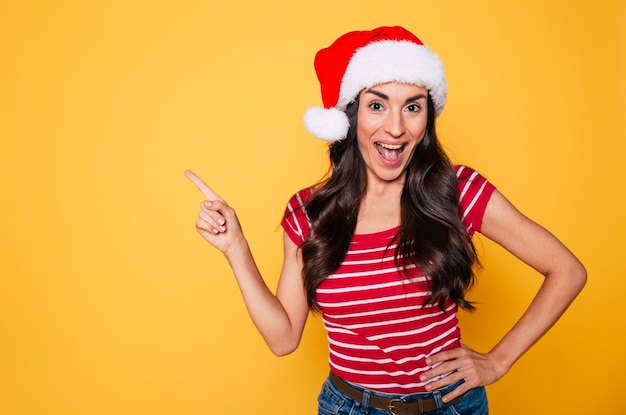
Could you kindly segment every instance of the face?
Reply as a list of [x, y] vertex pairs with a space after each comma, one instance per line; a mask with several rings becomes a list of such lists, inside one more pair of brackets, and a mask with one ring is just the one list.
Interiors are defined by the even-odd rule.
[[428, 93], [425, 88], [416, 85], [392, 82], [380, 84], [360, 92], [357, 127], [357, 139], [359, 148], [367, 168], [368, 185], [374, 181], [383, 182], [404, 182], [405, 171], [415, 148], [420, 142], [425, 134], [427, 122], [427, 101]]

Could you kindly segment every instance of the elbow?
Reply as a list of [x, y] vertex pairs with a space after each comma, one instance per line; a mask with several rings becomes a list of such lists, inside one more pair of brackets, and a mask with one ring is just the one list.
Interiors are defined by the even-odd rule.
[[288, 355], [292, 353], [295, 349], [279, 348], [271, 348], [272, 353], [276, 356], [279, 357], [283, 357]]
[[587, 280], [587, 272], [583, 264], [576, 259], [570, 262], [559, 274], [563, 276], [562, 283], [562, 287], [567, 289], [567, 290], [574, 298], [580, 293], [586, 284]]
[[558, 291], [564, 295], [568, 300], [568, 303], [572, 301], [580, 294], [587, 282], [587, 272], [584, 266], [576, 259], [575, 259], [565, 264], [559, 269], [553, 272], [549, 272], [545, 274], [546, 279], [552, 280], [558, 288]]
[[275, 356], [282, 357], [286, 356], [292, 353], [296, 350], [299, 345], [299, 341], [281, 341], [274, 344], [267, 343], [271, 351]]
[[578, 292], [582, 291], [587, 282], [587, 272], [584, 266], [579, 261], [578, 265], [572, 274], [573, 276], [573, 282], [578, 290]]

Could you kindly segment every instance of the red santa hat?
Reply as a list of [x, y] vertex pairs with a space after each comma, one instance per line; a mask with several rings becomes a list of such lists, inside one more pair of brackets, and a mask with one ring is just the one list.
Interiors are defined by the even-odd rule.
[[436, 54], [427, 47], [414, 35], [402, 27], [381, 27], [368, 31], [354, 31], [341, 36], [327, 48], [321, 49], [316, 55], [314, 65], [321, 88], [323, 108], [317, 107], [310, 108], [305, 112], [304, 121], [305, 125], [312, 134], [326, 141], [334, 142], [345, 138], [349, 128], [349, 121], [344, 111], [349, 103], [358, 95], [361, 90], [379, 84], [393, 81], [414, 84], [425, 87], [434, 103], [436, 115], [441, 113], [446, 101], [447, 86], [443, 65]]

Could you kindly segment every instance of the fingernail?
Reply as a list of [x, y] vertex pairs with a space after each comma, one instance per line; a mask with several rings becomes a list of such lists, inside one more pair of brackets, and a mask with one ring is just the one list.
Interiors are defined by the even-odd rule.
[[209, 201], [205, 201], [204, 204], [204, 205], [206, 208], [210, 208], [212, 204], [213, 203]]
[[222, 232], [226, 231], [226, 227], [224, 226], [220, 226], [219, 228]]
[[225, 220], [223, 218], [219, 218], [218, 222], [220, 225], [224, 225], [225, 224]]

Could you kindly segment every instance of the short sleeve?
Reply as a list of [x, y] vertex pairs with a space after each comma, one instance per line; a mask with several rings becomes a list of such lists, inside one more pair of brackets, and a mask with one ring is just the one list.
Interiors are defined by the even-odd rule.
[[306, 214], [305, 208], [305, 204], [311, 193], [309, 188], [300, 191], [291, 197], [285, 209], [284, 216], [281, 224], [284, 230], [291, 240], [299, 247], [304, 241], [310, 229], [310, 223]]
[[456, 166], [456, 172], [458, 183], [458, 192], [460, 216], [470, 236], [475, 232], [480, 232], [485, 211], [488, 203], [495, 188], [486, 178], [474, 170], [466, 166]]

